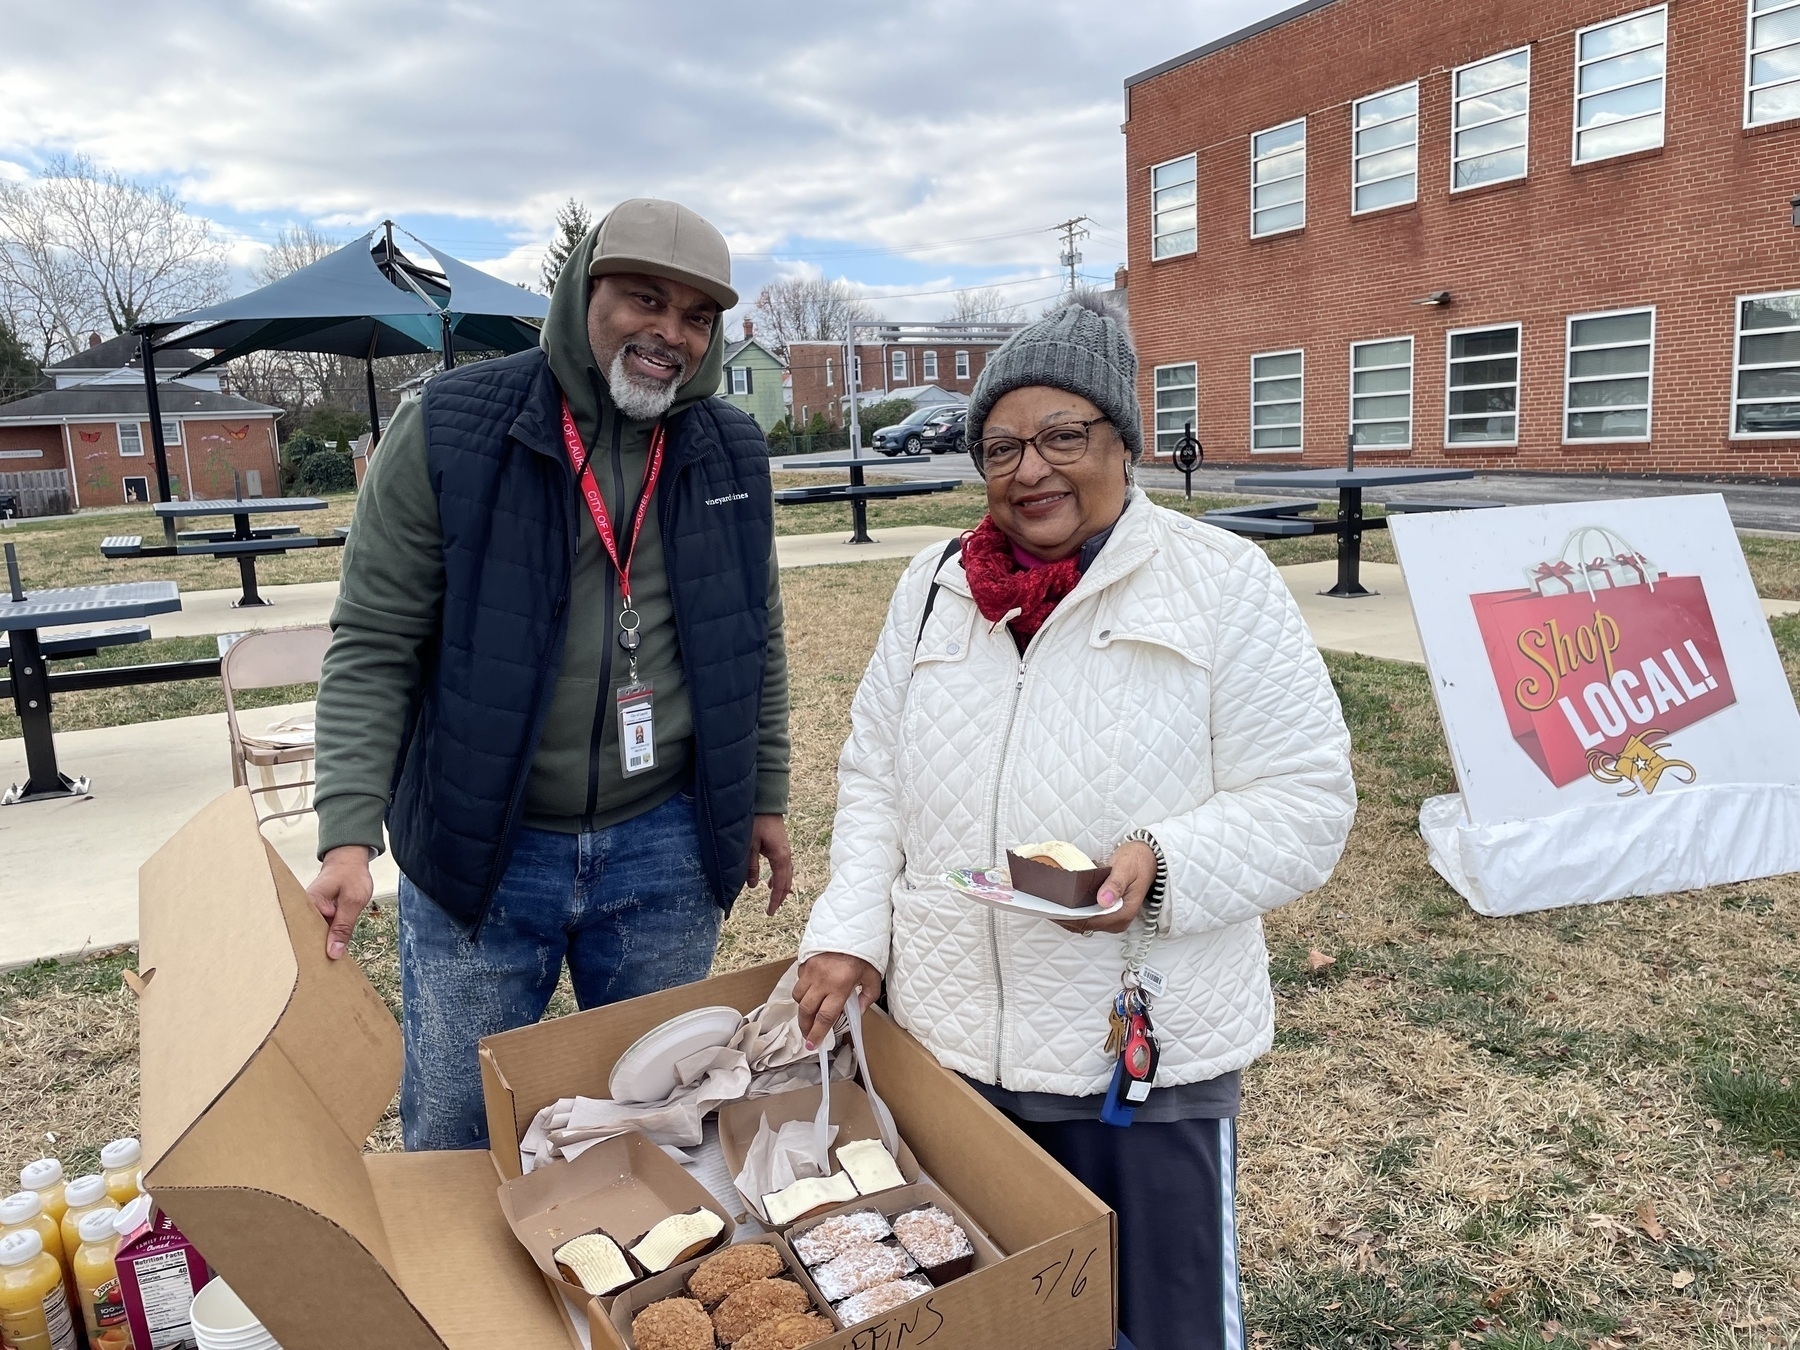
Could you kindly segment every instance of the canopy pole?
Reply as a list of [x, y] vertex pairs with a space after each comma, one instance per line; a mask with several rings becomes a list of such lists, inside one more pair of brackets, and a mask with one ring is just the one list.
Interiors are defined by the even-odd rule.
[[[171, 501], [172, 497], [155, 370], [153, 338], [147, 326], [139, 329], [140, 355], [144, 375], [147, 411], [153, 450], [159, 500], [164, 503]], [[164, 532], [170, 545], [174, 543], [176, 526], [174, 516], [164, 518]]]
[[366, 385], [371, 428], [369, 450], [372, 453], [378, 444], [381, 432], [376, 386], [373, 368], [373, 360], [379, 336], [379, 326], [372, 330], [370, 348], [365, 360]]
[[451, 318], [447, 310], [440, 313], [443, 366], [445, 371], [453, 370], [455, 365], [452, 326]]

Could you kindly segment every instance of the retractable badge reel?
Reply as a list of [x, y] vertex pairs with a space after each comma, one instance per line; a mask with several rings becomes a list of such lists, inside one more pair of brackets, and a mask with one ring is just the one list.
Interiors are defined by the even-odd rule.
[[618, 642], [628, 661], [628, 680], [616, 693], [622, 773], [627, 777], [655, 767], [654, 698], [653, 684], [638, 680], [636, 654], [640, 644], [639, 617], [628, 601], [619, 616]]

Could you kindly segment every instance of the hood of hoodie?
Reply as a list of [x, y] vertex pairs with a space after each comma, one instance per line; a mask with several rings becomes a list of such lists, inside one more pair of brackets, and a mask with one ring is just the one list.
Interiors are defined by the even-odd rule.
[[[604, 373], [598, 368], [587, 332], [587, 312], [592, 282], [588, 272], [599, 227], [598, 223], [581, 240], [564, 265], [553, 290], [548, 316], [540, 334], [540, 345], [547, 354], [551, 369], [568, 402], [585, 443], [593, 445], [599, 433], [603, 405], [611, 412], [612, 403]], [[715, 318], [709, 347], [698, 367], [679, 388], [665, 421], [718, 391], [723, 367], [723, 313]]]

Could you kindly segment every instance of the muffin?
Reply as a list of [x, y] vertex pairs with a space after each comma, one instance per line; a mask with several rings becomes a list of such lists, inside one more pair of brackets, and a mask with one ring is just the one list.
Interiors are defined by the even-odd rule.
[[637, 1350], [715, 1350], [713, 1325], [704, 1308], [691, 1298], [674, 1297], [650, 1304], [638, 1312], [632, 1320], [632, 1333]]
[[949, 1214], [935, 1205], [929, 1204], [895, 1215], [892, 1222], [896, 1241], [918, 1264], [934, 1285], [941, 1285], [969, 1273], [973, 1269], [974, 1249], [965, 1231]]
[[811, 1298], [796, 1281], [785, 1278], [763, 1278], [751, 1282], [731, 1293], [712, 1314], [713, 1326], [720, 1343], [730, 1346], [748, 1333], [768, 1323], [789, 1315], [811, 1311]]
[[932, 1285], [926, 1280], [916, 1276], [876, 1285], [837, 1304], [835, 1309], [842, 1324], [847, 1328], [888, 1311], [931, 1291]]
[[834, 1328], [828, 1319], [814, 1311], [790, 1315], [765, 1324], [737, 1341], [732, 1350], [798, 1350], [834, 1334]]
[[708, 1308], [713, 1308], [743, 1286], [782, 1273], [786, 1265], [779, 1252], [771, 1244], [745, 1243], [728, 1247], [701, 1263], [689, 1278], [687, 1287], [691, 1296]]
[[790, 1239], [791, 1246], [803, 1264], [810, 1268], [824, 1264], [854, 1245], [880, 1242], [892, 1236], [892, 1230], [885, 1217], [870, 1207], [832, 1216]]
[[913, 1273], [917, 1268], [916, 1263], [898, 1245], [866, 1243], [849, 1248], [811, 1273], [821, 1295], [833, 1304], [879, 1284]]

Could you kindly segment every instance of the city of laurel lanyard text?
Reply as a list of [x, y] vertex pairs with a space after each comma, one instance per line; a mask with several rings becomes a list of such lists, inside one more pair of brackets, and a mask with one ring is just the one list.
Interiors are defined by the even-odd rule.
[[622, 559], [607, 508], [592, 471], [590, 455], [586, 451], [566, 397], [562, 398], [562, 426], [566, 452], [602, 544], [619, 577], [623, 605], [618, 617], [618, 641], [630, 664], [629, 679], [636, 684], [636, 654], [640, 644], [639, 615], [633, 606], [630, 573], [635, 551], [642, 534], [644, 521], [662, 468], [665, 441], [664, 428], [660, 422], [653, 428], [642, 488], [632, 524], [632, 532]]

